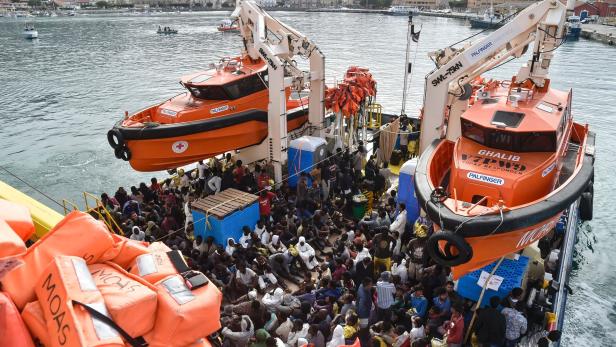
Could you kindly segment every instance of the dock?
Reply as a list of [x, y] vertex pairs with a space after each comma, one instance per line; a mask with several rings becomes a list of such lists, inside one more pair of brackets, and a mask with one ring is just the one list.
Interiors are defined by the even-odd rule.
[[581, 35], [583, 38], [601, 42], [616, 47], [616, 26], [603, 25], [599, 24], [582, 24], [582, 30]]

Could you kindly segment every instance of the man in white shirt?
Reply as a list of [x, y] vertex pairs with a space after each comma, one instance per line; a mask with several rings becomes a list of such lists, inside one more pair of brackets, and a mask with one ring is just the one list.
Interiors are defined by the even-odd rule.
[[407, 217], [406, 207], [404, 203], [399, 203], [399, 211], [394, 221], [390, 226], [390, 231], [397, 231], [399, 234], [401, 238], [405, 231], [406, 221], [406, 215]]
[[396, 291], [395, 285], [391, 281], [391, 273], [388, 271], [384, 271], [381, 276], [376, 286], [377, 298], [377, 317], [378, 321], [390, 321], [391, 317], [391, 306], [394, 302]]
[[205, 173], [208, 168], [208, 165], [206, 164], [201, 160], [200, 160], [197, 165], [199, 187], [202, 192], [205, 186], [205, 181], [206, 177]]
[[220, 192], [222, 178], [218, 175], [214, 174], [208, 181], [207, 183], [209, 190], [215, 194]]

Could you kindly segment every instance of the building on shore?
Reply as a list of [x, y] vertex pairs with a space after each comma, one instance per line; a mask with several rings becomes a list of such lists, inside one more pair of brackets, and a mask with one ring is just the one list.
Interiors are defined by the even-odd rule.
[[575, 15], [580, 16], [583, 11], [587, 11], [587, 16], [610, 17], [616, 17], [616, 0], [606, 0], [602, 1], [587, 2], [581, 1], [576, 2], [575, 10], [574, 11]]
[[395, 0], [392, 2], [392, 6], [404, 6], [415, 7], [421, 9], [436, 9], [445, 8], [449, 7], [448, 0]]
[[493, 5], [496, 8], [507, 9], [511, 9], [515, 10], [522, 9], [536, 2], [536, 0], [517, 0], [513, 1], [509, 0], [468, 0], [467, 4], [467, 8], [477, 10], [486, 9]]

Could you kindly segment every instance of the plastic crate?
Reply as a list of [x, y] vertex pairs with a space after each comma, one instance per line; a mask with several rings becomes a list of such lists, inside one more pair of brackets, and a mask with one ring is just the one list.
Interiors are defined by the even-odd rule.
[[[498, 269], [496, 270], [495, 275], [505, 278], [497, 291], [487, 288], [480, 305], [484, 307], [488, 305], [491, 297], [496, 296], [504, 298], [510, 293], [513, 288], [521, 287], [529, 266], [529, 258], [525, 256], [520, 256], [518, 260], [504, 259]], [[480, 277], [482, 270], [490, 274], [497, 262], [494, 262], [482, 268], [469, 273], [458, 280], [457, 287], [457, 293], [463, 297], [474, 301], [478, 301], [482, 288], [477, 283]]]

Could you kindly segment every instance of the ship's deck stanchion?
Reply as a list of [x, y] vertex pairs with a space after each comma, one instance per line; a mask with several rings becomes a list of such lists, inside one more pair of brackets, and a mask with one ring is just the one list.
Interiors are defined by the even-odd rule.
[[[116, 220], [102, 203], [98, 197], [92, 194], [87, 192], [83, 192], [84, 202], [85, 202], [86, 212], [90, 214], [94, 213], [99, 217], [98, 219], [104, 222], [109, 229], [111, 231], [117, 234], [124, 235], [122, 228], [118, 224]], [[94, 200], [94, 204], [90, 208], [89, 199]]]
[[367, 105], [366, 109], [367, 119], [367, 128], [372, 130], [379, 129], [382, 124], [382, 105], [377, 103], [372, 103]]
[[62, 201], [63, 211], [65, 216], [72, 211], [79, 211], [79, 207], [74, 203], [66, 199], [62, 199]]

